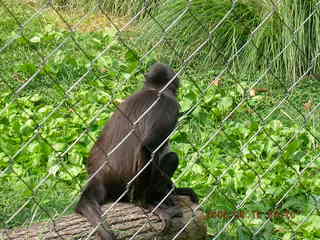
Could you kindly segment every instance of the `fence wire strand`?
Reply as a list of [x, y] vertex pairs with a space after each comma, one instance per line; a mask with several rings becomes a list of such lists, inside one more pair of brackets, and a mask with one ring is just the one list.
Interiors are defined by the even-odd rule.
[[[195, 212], [199, 210], [205, 212], [208, 239], [248, 239], [318, 239], [320, 233], [318, 228], [320, 199], [317, 174], [320, 168], [319, 153], [319, 97], [311, 91], [318, 90], [318, 79], [320, 46], [316, 45], [311, 53], [310, 44], [316, 42], [319, 29], [312, 29], [320, 20], [320, 1], [299, 1], [295, 4], [289, 1], [214, 1], [209, 2], [193, 1], [115, 1], [114, 5], [106, 1], [81, 1], [82, 5], [72, 0], [58, 1], [47, 0], [11, 1], [0, 0], [0, 10], [3, 17], [0, 36], [0, 60], [3, 73], [0, 77], [0, 185], [0, 238], [11, 239], [9, 229], [30, 226], [36, 222], [46, 221], [52, 225], [51, 231], [57, 239], [66, 239], [56, 222], [64, 216], [71, 213], [85, 186], [108, 166], [110, 156], [135, 135], [139, 147], [143, 142], [136, 128], [155, 107], [167, 89], [178, 76], [182, 81], [178, 98], [182, 112], [176, 126], [156, 148], [150, 149], [151, 157], [132, 179], [127, 181], [126, 188], [103, 212], [102, 219], [108, 221], [110, 213], [130, 191], [135, 182], [155, 160], [157, 152], [170, 140], [171, 146], [179, 155], [180, 165], [172, 180], [172, 189], [149, 210], [139, 206], [145, 217], [135, 232], [126, 239], [138, 239], [147, 226], [155, 232], [149, 213], [155, 213], [179, 186], [191, 186], [200, 198], [198, 205], [190, 210], [194, 213], [169, 239], [178, 239], [191, 223], [198, 221]], [[122, 101], [142, 85], [144, 72], [156, 61], [168, 62], [175, 70], [175, 75], [159, 91], [156, 99], [134, 122], [119, 107]], [[90, 150], [113, 111], [118, 111], [131, 127], [127, 134], [108, 151], [101, 148], [106, 161], [90, 176], [86, 175], [85, 165]], [[223, 37], [233, 31], [231, 24], [245, 29], [246, 35], [235, 35], [221, 44]], [[91, 229], [82, 239], [93, 239], [101, 223]], [[243, 9], [249, 10], [256, 6], [254, 23], [250, 15], [241, 15]], [[186, 22], [198, 24], [194, 29], [184, 28], [180, 38], [176, 37]], [[216, 11], [225, 10], [214, 21], [204, 14]], [[92, 18], [99, 22], [99, 28], [88, 31]], [[199, 33], [198, 39], [194, 42], [192, 31]], [[120, 12], [127, 7], [129, 12], [122, 17]], [[302, 17], [292, 22], [289, 17]], [[264, 36], [271, 28], [274, 32]], [[254, 52], [252, 62], [247, 61]], [[301, 34], [306, 38], [302, 44]], [[296, 60], [294, 67], [291, 60]]]

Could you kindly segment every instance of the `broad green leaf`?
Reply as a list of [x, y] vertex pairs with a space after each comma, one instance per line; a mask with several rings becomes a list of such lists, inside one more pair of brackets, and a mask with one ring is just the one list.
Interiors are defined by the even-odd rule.
[[56, 144], [52, 144], [52, 148], [53, 147], [55, 151], [62, 151], [60, 152], [64, 151], [67, 145], [66, 143], [54, 143]]
[[40, 143], [34, 140], [34, 141], [29, 144], [27, 148], [30, 153], [35, 153], [40, 152], [41, 148], [41, 147]]
[[187, 98], [186, 100], [185, 98], [181, 104], [181, 111], [183, 112], [188, 110], [193, 104], [192, 100]]
[[38, 36], [35, 36], [31, 38], [30, 41], [30, 42], [35, 43], [39, 43], [41, 40], [42, 39]]
[[31, 102], [39, 102], [42, 98], [43, 97], [39, 94], [34, 94], [30, 99]]
[[232, 98], [227, 96], [228, 97], [224, 97], [219, 101], [218, 105], [221, 110], [228, 110], [233, 104], [233, 100]]

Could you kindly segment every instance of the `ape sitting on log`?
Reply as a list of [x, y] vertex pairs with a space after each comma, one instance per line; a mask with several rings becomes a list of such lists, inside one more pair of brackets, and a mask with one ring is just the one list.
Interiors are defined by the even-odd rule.
[[[118, 108], [104, 128], [102, 134], [91, 151], [87, 168], [90, 176], [90, 180], [83, 193], [75, 210], [88, 219], [93, 226], [100, 225], [97, 230], [97, 238], [103, 240], [112, 240], [116, 239], [113, 233], [107, 230], [109, 226], [101, 224], [101, 205], [109, 201], [114, 201], [121, 197], [121, 201], [132, 201], [146, 206], [158, 203], [165, 197], [172, 188], [172, 183], [171, 179], [178, 166], [178, 157], [176, 153], [171, 152], [167, 138], [176, 126], [179, 112], [179, 105], [176, 98], [179, 86], [179, 80], [171, 68], [165, 64], [157, 63], [152, 66], [150, 72], [145, 74], [144, 87], [139, 91], [122, 102]], [[197, 202], [197, 196], [191, 188], [176, 188], [157, 211], [157, 213], [163, 221], [167, 221], [174, 215], [179, 215], [179, 211], [171, 210], [175, 207], [172, 198], [173, 194], [190, 196], [193, 202]], [[172, 81], [162, 93], [158, 93], [170, 81]], [[168, 206], [172, 207], [169, 212]], [[140, 172], [139, 176], [134, 178]], [[151, 164], [147, 163], [151, 160]]]

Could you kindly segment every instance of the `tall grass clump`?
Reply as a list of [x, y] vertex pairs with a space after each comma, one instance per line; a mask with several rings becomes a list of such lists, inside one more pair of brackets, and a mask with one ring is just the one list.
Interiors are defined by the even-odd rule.
[[[289, 86], [298, 78], [304, 74], [311, 75], [315, 73], [319, 73], [319, 64], [317, 60], [317, 56], [320, 52], [320, 2], [313, 0], [286, 0], [281, 2], [277, 5], [273, 14], [257, 32], [253, 37], [252, 43], [256, 46], [246, 49], [243, 61], [249, 70], [265, 70], [269, 68], [272, 75], [277, 77], [277, 82], [282, 79], [282, 85]], [[261, 19], [262, 21], [265, 17], [264, 15]], [[268, 12], [272, 11], [271, 7]]]
[[[114, 16], [134, 16], [141, 11], [140, 17], [146, 16], [146, 12], [151, 11], [157, 8], [158, 3], [163, 0], [93, 0], [89, 1], [85, 0], [53, 0], [52, 3], [55, 7], [66, 9], [83, 9], [96, 7], [98, 6], [104, 9], [108, 13], [112, 14]], [[42, 2], [48, 2], [48, 0], [42, 0]]]
[[240, 48], [247, 40], [251, 30], [259, 24], [262, 5], [259, 1], [239, 1], [234, 5], [232, 1], [220, 0], [195, 0], [191, 1], [185, 0], [177, 0], [173, 1], [166, 1], [166, 4], [161, 5], [157, 15], [153, 18], [147, 19], [147, 23], [143, 23], [143, 30], [144, 34], [141, 39], [144, 47], [151, 47], [160, 40], [163, 40], [162, 45], [171, 59], [185, 59], [189, 56], [203, 43], [208, 40], [203, 49], [197, 52], [196, 59], [203, 66], [207, 66], [218, 60], [221, 65]]
[[[185, 0], [168, 1], [160, 6], [159, 13], [154, 18], [148, 19], [143, 28], [142, 46], [149, 48], [163, 39], [161, 53], [165, 51], [172, 60], [187, 59], [202, 43], [206, 43], [202, 49], [195, 54], [194, 62], [209, 70], [216, 65], [224, 66], [230, 58], [235, 71], [257, 73], [272, 67], [272, 76], [276, 75], [285, 80], [289, 81], [307, 71], [311, 65], [312, 60], [319, 52], [320, 25], [319, 2], [315, 0], [285, 0], [273, 5], [270, 1], [250, 0], [227, 1], [223, 0], [195, 0], [191, 1]], [[312, 67], [312, 72], [319, 72], [319, 65], [315, 60]]]
[[[144, 17], [148, 11], [151, 11], [157, 8], [159, 3], [164, 0], [114, 0], [112, 1], [108, 0], [104, 0], [106, 1], [102, 1], [103, 7], [105, 10], [117, 16], [134, 16], [139, 13], [140, 13], [139, 18]], [[101, 0], [100, 3], [101, 5]]]

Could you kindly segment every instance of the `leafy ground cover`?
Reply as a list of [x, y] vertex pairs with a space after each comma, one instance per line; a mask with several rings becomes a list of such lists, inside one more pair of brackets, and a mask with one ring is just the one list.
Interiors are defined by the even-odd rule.
[[[0, 84], [0, 177], [0, 227], [11, 227], [51, 218], [72, 211], [72, 206], [86, 180], [85, 165], [87, 155], [104, 124], [119, 102], [138, 88], [143, 80], [142, 72], [155, 60], [152, 56], [140, 63], [135, 54], [119, 42], [112, 31], [97, 32], [87, 31], [78, 31], [71, 33], [53, 20], [53, 12], [43, 13], [40, 18], [35, 16], [24, 28], [22, 36], [17, 24], [29, 20], [35, 11], [24, 7], [12, 8], [15, 12], [11, 14], [5, 8], [1, 8], [0, 47], [15, 39], [0, 55], [0, 68], [6, 70], [2, 72]], [[175, 179], [179, 186], [192, 186], [204, 202], [204, 209], [209, 213], [208, 230], [211, 235], [220, 231], [234, 213], [240, 214], [227, 228], [221, 239], [252, 239], [254, 233], [256, 239], [289, 239], [294, 236], [298, 239], [318, 239], [320, 235], [318, 207], [320, 193], [318, 147], [319, 129], [317, 125], [318, 118], [316, 114], [308, 115], [309, 109], [302, 106], [310, 96], [317, 97], [316, 91], [308, 86], [293, 93], [280, 107], [276, 107], [284, 97], [269, 92], [251, 95], [247, 91], [254, 78], [249, 74], [237, 77], [231, 72], [218, 79], [219, 69], [200, 74], [190, 68], [181, 77], [183, 84], [179, 95], [182, 111], [188, 110], [191, 106], [198, 105], [194, 111], [180, 120], [178, 130], [172, 138], [172, 148], [179, 154], [181, 161]], [[16, 91], [38, 71], [40, 71], [20, 93]], [[108, 46], [108, 51], [95, 59]], [[242, 218], [239, 210], [246, 214]], [[64, 41], [63, 47], [56, 49]]]

